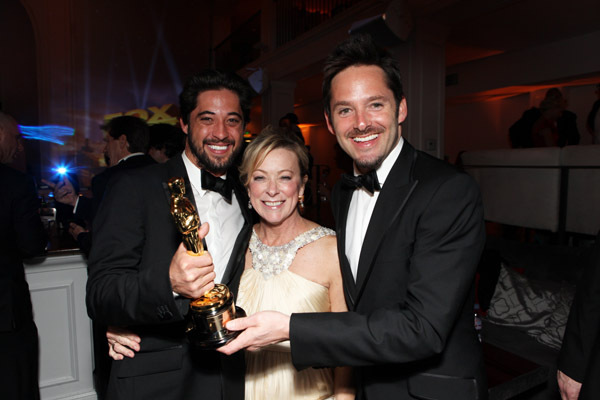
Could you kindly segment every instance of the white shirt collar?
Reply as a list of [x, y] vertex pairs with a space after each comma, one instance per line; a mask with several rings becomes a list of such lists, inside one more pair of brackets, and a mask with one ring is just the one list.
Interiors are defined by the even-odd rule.
[[231, 204], [226, 201], [219, 193], [201, 189], [200, 170], [183, 152], [182, 157], [188, 176], [191, 185], [197, 211], [201, 222], [208, 222], [210, 225], [210, 230], [205, 238], [208, 248], [212, 256], [216, 275], [215, 282], [221, 282], [228, 264], [238, 235], [244, 224], [244, 218], [234, 191]]
[[132, 153], [120, 159], [117, 163], [117, 164], [130, 158], [134, 156], [142, 155], [146, 154], [142, 152], [134, 152], [136, 153]]

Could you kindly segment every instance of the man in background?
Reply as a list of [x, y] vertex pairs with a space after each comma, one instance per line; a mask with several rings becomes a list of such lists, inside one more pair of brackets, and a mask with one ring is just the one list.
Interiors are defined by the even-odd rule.
[[600, 144], [600, 84], [595, 85], [595, 93], [597, 98], [595, 102], [594, 102], [586, 120], [586, 127], [588, 131], [592, 137], [592, 144]]
[[181, 129], [177, 126], [164, 123], [158, 124], [150, 125], [149, 130], [150, 138], [148, 154], [158, 163], [163, 163], [175, 156], [180, 154], [184, 150], [185, 144], [185, 135]]
[[32, 178], [8, 166], [22, 149], [20, 131], [14, 119], [6, 113], [0, 112], [0, 188], [0, 264], [0, 392], [5, 399], [39, 399], [38, 372], [39, 368], [38, 335], [37, 328], [33, 320], [32, 305], [22, 259], [42, 254], [48, 241], [39, 214], [40, 203], [34, 182]]
[[74, 216], [77, 220], [85, 221], [86, 226], [79, 225], [74, 222], [70, 223], [69, 230], [78, 243], [80, 248], [88, 256], [90, 251], [92, 240], [90, 229], [92, 222], [102, 200], [108, 184], [112, 177], [125, 170], [147, 166], [153, 164], [154, 160], [146, 154], [149, 147], [149, 130], [147, 124], [142, 119], [132, 116], [120, 116], [112, 119], [100, 127], [106, 132], [105, 142], [106, 142], [104, 153], [109, 167], [93, 178], [91, 187], [93, 195], [91, 199], [79, 195], [67, 177], [63, 177], [57, 185], [47, 181], [43, 181], [53, 188], [56, 201], [72, 206]]
[[[569, 103], [558, 88], [551, 88], [547, 90], [539, 108], [533, 107], [525, 111], [522, 115], [509, 129], [509, 139], [512, 148], [528, 148], [535, 147], [556, 146], [563, 147], [569, 145], [577, 145], [580, 141], [580, 135], [577, 127], [576, 118], [576, 114], [566, 109]], [[542, 142], [538, 136], [536, 144], [536, 135], [545, 124], [547, 131], [553, 131], [552, 135], [546, 134], [548, 140]]]
[[301, 139], [302, 143], [305, 143], [305, 140], [302, 134], [300, 127], [298, 126], [299, 122], [298, 116], [294, 113], [289, 112], [279, 119], [279, 126], [288, 128], [297, 136]]
[[[65, 176], [57, 185], [44, 181], [53, 188], [56, 201], [73, 206], [73, 216], [80, 221], [85, 221], [86, 227], [71, 221], [69, 231], [76, 240], [82, 252], [88, 257], [91, 251], [93, 234], [91, 227], [97, 211], [104, 197], [105, 192], [111, 180], [124, 171], [147, 166], [155, 163], [153, 159], [146, 154], [149, 144], [149, 130], [145, 120], [132, 116], [120, 116], [112, 119], [100, 127], [106, 132], [104, 151], [109, 167], [92, 179], [91, 187], [93, 195], [92, 199], [78, 195], [69, 179]], [[105, 337], [107, 326], [94, 322], [94, 354], [95, 366], [94, 370], [95, 386], [100, 400], [104, 398], [110, 372], [110, 359], [108, 355], [108, 348]]]
[[588, 400], [600, 398], [600, 260], [600, 233], [596, 238], [594, 251], [581, 279], [578, 284], [577, 289], [571, 308], [558, 360], [558, 366], [557, 379], [561, 395], [563, 400]]

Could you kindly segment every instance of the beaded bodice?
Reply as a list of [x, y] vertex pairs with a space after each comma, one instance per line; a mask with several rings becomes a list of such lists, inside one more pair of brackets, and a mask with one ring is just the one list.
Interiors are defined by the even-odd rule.
[[250, 240], [249, 247], [252, 254], [252, 267], [262, 273], [265, 279], [268, 279], [275, 275], [279, 274], [283, 271], [288, 269], [294, 258], [298, 249], [325, 236], [331, 235], [335, 235], [335, 231], [321, 226], [319, 226], [301, 234], [286, 244], [279, 246], [268, 246], [261, 242], [254, 229]]

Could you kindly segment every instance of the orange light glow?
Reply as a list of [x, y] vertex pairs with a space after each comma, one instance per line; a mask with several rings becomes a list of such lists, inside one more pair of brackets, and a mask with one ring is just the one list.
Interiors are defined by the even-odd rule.
[[448, 105], [452, 105], [481, 102], [495, 101], [510, 97], [516, 96], [522, 94], [548, 89], [554, 87], [594, 85], [598, 82], [598, 77], [590, 77], [571, 80], [567, 82], [558, 82], [536, 85], [529, 85], [511, 86], [458, 96], [449, 97], [446, 102]]

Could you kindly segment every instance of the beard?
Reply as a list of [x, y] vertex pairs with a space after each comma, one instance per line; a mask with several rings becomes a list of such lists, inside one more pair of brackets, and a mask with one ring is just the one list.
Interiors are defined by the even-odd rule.
[[[366, 159], [355, 159], [354, 163], [358, 170], [364, 173], [374, 170], [378, 169], [387, 156], [387, 154], [382, 154], [374, 158]], [[361, 130], [355, 129], [349, 136], [350, 138], [354, 137], [367, 136], [373, 134], [381, 134], [385, 133], [385, 129], [378, 127], [369, 126], [366, 130]]]
[[381, 165], [386, 157], [387, 156], [381, 156], [373, 160], [355, 160], [355, 164], [358, 170], [365, 173], [370, 171], [373, 170], [377, 170]]
[[[192, 139], [191, 135], [187, 135], [187, 139], [188, 145], [192, 153], [196, 158], [199, 164], [214, 175], [224, 175], [232, 167], [242, 149], [241, 145], [235, 146], [235, 142], [232, 140], [204, 140], [200, 146]], [[232, 145], [233, 149], [232, 153], [227, 158], [211, 158], [204, 149], [204, 145]]]

